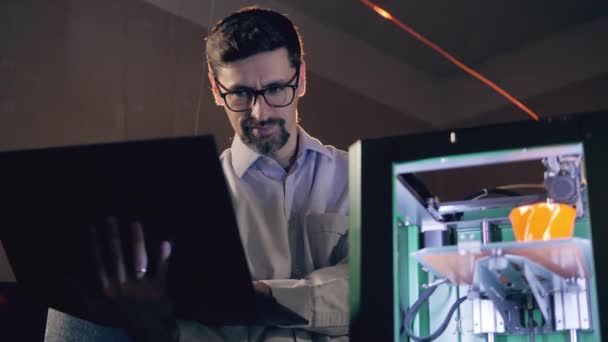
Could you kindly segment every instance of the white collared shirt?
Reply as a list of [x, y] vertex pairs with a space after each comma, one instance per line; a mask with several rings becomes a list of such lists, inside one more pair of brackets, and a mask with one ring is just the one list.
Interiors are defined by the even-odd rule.
[[[348, 247], [348, 172], [347, 153], [330, 146], [324, 146], [298, 126], [298, 149], [295, 163], [287, 172], [273, 159], [257, 153], [245, 145], [237, 135], [234, 139], [231, 148], [222, 153], [221, 162], [232, 197], [241, 237], [252, 276], [255, 280], [261, 280], [271, 287], [273, 296], [282, 304], [309, 320], [311, 325], [297, 332], [298, 340], [324, 341], [333, 336], [346, 334], [348, 330], [348, 267], [347, 263]], [[273, 332], [267, 329], [263, 334], [270, 340], [280, 341], [286, 329], [277, 329]], [[249, 331], [248, 335], [258, 335], [263, 331]], [[293, 341], [291, 331], [284, 340]]]

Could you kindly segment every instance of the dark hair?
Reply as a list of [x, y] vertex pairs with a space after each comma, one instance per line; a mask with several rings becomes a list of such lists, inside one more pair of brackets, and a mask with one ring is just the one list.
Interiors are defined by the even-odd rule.
[[272, 10], [255, 7], [246, 7], [219, 21], [211, 31], [206, 40], [206, 54], [208, 65], [215, 74], [218, 68], [228, 63], [249, 57], [262, 52], [268, 52], [283, 47], [287, 49], [289, 59], [292, 67], [298, 67], [303, 59], [303, 53], [301, 37], [293, 23], [284, 15]]

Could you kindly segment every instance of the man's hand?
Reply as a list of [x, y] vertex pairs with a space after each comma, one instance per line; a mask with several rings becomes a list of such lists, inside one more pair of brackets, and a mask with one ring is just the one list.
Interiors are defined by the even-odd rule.
[[[160, 252], [154, 273], [148, 271], [148, 259], [142, 226], [136, 222], [131, 223], [131, 255], [125, 255], [116, 218], [108, 218], [104, 229], [92, 228], [90, 232], [90, 244], [104, 298], [100, 300], [87, 299], [89, 305], [94, 305], [96, 314], [102, 319], [110, 318], [115, 321], [136, 341], [176, 341], [178, 337], [178, 330], [171, 306], [166, 294], [166, 279], [169, 258], [171, 254], [171, 244], [167, 241], [161, 242]], [[127, 269], [126, 257], [131, 261], [132, 269]]]
[[266, 284], [260, 281], [253, 281], [253, 285], [255, 293], [262, 296], [268, 297], [272, 297], [272, 295], [271, 288]]

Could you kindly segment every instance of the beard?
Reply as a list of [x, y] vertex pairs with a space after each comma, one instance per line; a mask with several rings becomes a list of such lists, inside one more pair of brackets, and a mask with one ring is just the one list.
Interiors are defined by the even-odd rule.
[[[263, 121], [259, 121], [253, 118], [250, 118], [240, 123], [243, 130], [242, 140], [246, 145], [262, 155], [271, 156], [286, 144], [290, 136], [289, 132], [285, 129], [285, 120], [278, 118], [273, 118]], [[269, 136], [259, 135], [255, 135], [253, 131], [256, 128], [267, 127], [265, 126], [278, 125], [279, 131]]]

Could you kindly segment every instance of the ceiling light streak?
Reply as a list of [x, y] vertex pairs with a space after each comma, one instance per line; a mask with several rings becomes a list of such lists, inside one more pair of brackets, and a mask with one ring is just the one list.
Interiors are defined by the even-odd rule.
[[390, 20], [392, 19], [392, 15], [380, 7], [376, 5], [372, 5], [373, 10], [375, 11], [379, 14], [385, 18]]
[[462, 62], [422, 35], [409, 26], [394, 17], [387, 11], [368, 0], [359, 0], [364, 4], [383, 17], [389, 20], [394, 24], [418, 40], [438, 53], [461, 69], [479, 80], [497, 92], [525, 112], [535, 120], [539, 122], [539, 116], [529, 108], [506, 91], [476, 71], [466, 65]]

